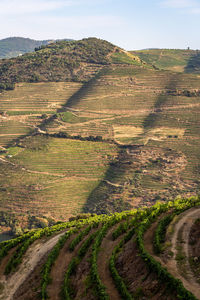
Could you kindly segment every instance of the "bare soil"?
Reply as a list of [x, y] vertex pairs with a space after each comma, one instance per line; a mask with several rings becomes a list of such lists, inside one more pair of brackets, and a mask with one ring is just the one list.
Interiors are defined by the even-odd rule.
[[74, 300], [81, 300], [79, 299], [86, 300], [96, 300], [96, 296], [94, 294], [92, 286], [90, 279], [90, 272], [91, 266], [90, 262], [92, 249], [91, 250], [91, 246], [85, 257], [83, 258], [76, 271], [71, 277], [71, 283], [73, 287], [74, 291]]
[[199, 259], [200, 259], [200, 255], [199, 251], [200, 247], [200, 218], [199, 220], [195, 222], [192, 226], [189, 237], [189, 241], [190, 249], [192, 250], [190, 250], [193, 256], [198, 258]]
[[[200, 208], [192, 208], [179, 215], [178, 220], [174, 226], [173, 234], [167, 242], [172, 244], [170, 250], [173, 254], [171, 258], [168, 256], [166, 261], [166, 256], [162, 256], [158, 257], [154, 255], [152, 246], [153, 236], [158, 222], [156, 222], [149, 228], [145, 234], [145, 247], [153, 257], [163, 264], [173, 276], [181, 280], [186, 288], [191, 292], [200, 300], [200, 285], [196, 283], [196, 279], [192, 273], [190, 267], [188, 260], [189, 254], [189, 234], [195, 219], [200, 215]], [[187, 269], [187, 278], [181, 274], [181, 271], [178, 266], [176, 258], [178, 253], [178, 244], [180, 247], [179, 238], [181, 233], [182, 247], [182, 251], [186, 257], [185, 261]]]
[[119, 240], [123, 237], [121, 236], [113, 242], [112, 235], [113, 231], [120, 225], [116, 224], [115, 226], [111, 228], [103, 240], [101, 246], [97, 261], [98, 271], [100, 278], [102, 282], [106, 287], [106, 291], [111, 299], [120, 300], [121, 298], [116, 288], [113, 280], [112, 279], [109, 268], [109, 260], [113, 251], [115, 246], [119, 243]]
[[2, 260], [0, 264], [0, 279], [4, 274], [5, 268], [8, 262], [17, 248], [17, 246], [13, 248], [8, 252], [8, 253]]
[[119, 254], [116, 265], [120, 275], [128, 285], [130, 291], [136, 299], [168, 300], [173, 300], [177, 299], [176, 295], [170, 294], [165, 285], [160, 283], [155, 273], [149, 272], [147, 266], [139, 254], [136, 243], [132, 238], [125, 246], [122, 253]]
[[[166, 266], [173, 275], [178, 278], [182, 281], [186, 289], [187, 289], [193, 293], [199, 300], [200, 298], [200, 285], [196, 283], [196, 279], [191, 271], [190, 266], [188, 261], [189, 253], [189, 234], [191, 230], [193, 224], [197, 217], [200, 217], [200, 208], [192, 208], [181, 214], [179, 219], [177, 223], [175, 224], [173, 236], [171, 241], [172, 247], [171, 245], [171, 250], [174, 254], [172, 258], [167, 262]], [[186, 257], [187, 271], [187, 279], [180, 275], [176, 259], [177, 251], [177, 243], [179, 232], [181, 229], [182, 231], [182, 239], [183, 251]]]
[[33, 271], [18, 289], [14, 295], [13, 298], [13, 300], [33, 300], [40, 299], [41, 295], [40, 296], [41, 288], [41, 274], [42, 268], [47, 258], [49, 252], [47, 252], [34, 269]]
[[67, 267], [70, 262], [72, 258], [75, 254], [74, 252], [70, 252], [68, 248], [71, 242], [74, 238], [76, 236], [72, 235], [61, 250], [58, 257], [55, 262], [53, 266], [51, 271], [50, 276], [52, 279], [51, 283], [47, 288], [47, 292], [49, 299], [55, 300], [59, 300], [60, 298], [61, 287], [64, 279], [64, 275], [66, 271]]
[[17, 271], [13, 273], [7, 277], [2, 275], [0, 283], [5, 286], [4, 287], [2, 294], [0, 295], [0, 299], [3, 300], [12, 300], [14, 296], [17, 291], [21, 286], [29, 277], [35, 268], [39, 263], [44, 256], [52, 249], [59, 239], [64, 233], [65, 232], [62, 232], [46, 241], [37, 241], [30, 246], [32, 247], [29, 248], [24, 256], [23, 260]]
[[200, 219], [197, 219], [193, 225], [192, 226], [189, 236], [189, 256], [190, 264], [191, 268], [194, 273], [198, 283], [200, 283], [200, 255], [199, 251], [200, 247]]

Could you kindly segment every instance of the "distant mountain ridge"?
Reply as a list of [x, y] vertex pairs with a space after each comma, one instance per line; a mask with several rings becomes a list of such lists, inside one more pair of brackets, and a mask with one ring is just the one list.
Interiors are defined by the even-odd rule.
[[[18, 37], [10, 37], [8, 38], [7, 38], [0, 40], [0, 59], [2, 59], [16, 57], [25, 53], [34, 51], [35, 48], [44, 45], [46, 45], [52, 42], [55, 42], [55, 40], [36, 40], [28, 38]], [[70, 41], [70, 39], [65, 39], [66, 41]]]

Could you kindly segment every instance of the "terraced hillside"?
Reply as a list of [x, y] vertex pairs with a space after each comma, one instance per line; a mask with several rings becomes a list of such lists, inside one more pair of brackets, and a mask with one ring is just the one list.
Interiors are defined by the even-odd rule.
[[104, 139], [112, 140], [118, 144], [120, 150], [117, 158], [112, 162], [103, 182], [91, 194], [85, 207], [85, 211], [106, 213], [115, 211], [120, 206], [124, 204], [130, 207], [137, 207], [141, 205], [150, 205], [158, 199], [166, 200], [181, 195], [188, 196], [199, 192], [199, 157], [200, 153], [199, 120], [199, 87], [200, 81], [198, 76], [186, 74], [155, 70], [139, 66], [110, 66], [98, 77], [82, 87], [76, 94], [69, 99], [65, 106], [66, 111], [54, 115], [54, 119], [40, 127], [44, 132], [66, 136], [79, 136], [83, 137], [100, 135]]
[[140, 64], [142, 63], [139, 57], [131, 54], [117, 47], [106, 41], [94, 38], [90, 38], [77, 41], [61, 41], [37, 48], [35, 52], [28, 53], [18, 57], [7, 60], [0, 60], [0, 89], [10, 89], [10, 86], [18, 82], [44, 82], [48, 81], [53, 82], [66, 81], [85, 82], [92, 78], [102, 67], [111, 63], [123, 63]]
[[[135, 56], [107, 42], [95, 39], [86, 39], [76, 42], [61, 42], [50, 45], [31, 54], [25, 55], [22, 60], [15, 59], [4, 62], [1, 80], [7, 84], [8, 78], [15, 82], [15, 90], [4, 90], [0, 95], [0, 138], [1, 154], [0, 158], [1, 168], [0, 200], [1, 210], [1, 229], [19, 233], [23, 230], [51, 224], [81, 212], [106, 213], [120, 212], [127, 209], [153, 205], [158, 200], [166, 201], [179, 197], [188, 197], [198, 194], [200, 185], [199, 160], [200, 151], [199, 120], [200, 79], [198, 74], [188, 74], [156, 69]], [[39, 82], [31, 82], [29, 75], [34, 73], [32, 67], [40, 74]], [[44, 57], [48, 58], [48, 63], [36, 65]], [[83, 72], [80, 77], [73, 77], [81, 68]], [[17, 79], [12, 75], [19, 71], [21, 77]], [[71, 75], [66, 77], [70, 69]], [[63, 63], [64, 58], [69, 64]], [[60, 63], [55, 62], [59, 57]]]
[[137, 55], [144, 61], [155, 66], [160, 69], [170, 70], [178, 72], [195, 73], [199, 73], [200, 71], [200, 54], [199, 50], [194, 50], [186, 49], [188, 50], [172, 49], [151, 49], [147, 50], [131, 51], [130, 53]]
[[[76, 214], [82, 210], [89, 195], [98, 185], [104, 177], [105, 172], [109, 166], [110, 157], [116, 157], [118, 150], [116, 146], [108, 143], [83, 141], [39, 136], [24, 139], [23, 146], [10, 148], [7, 157], [1, 159], [1, 195], [0, 195], [2, 211], [7, 215], [2, 216], [4, 222], [15, 231], [17, 226], [12, 219], [18, 219], [23, 228], [34, 225], [31, 216], [37, 216], [39, 228], [45, 222], [49, 222], [52, 218], [55, 220], [62, 220]], [[9, 214], [10, 218], [5, 217]]]
[[[88, 39], [83, 41], [73, 42], [62, 41], [39, 49], [34, 53], [10, 60], [4, 60], [1, 65], [0, 106], [0, 136], [1, 156], [0, 160], [2, 173], [0, 194], [1, 208], [1, 230], [11, 229], [13, 233], [18, 233], [25, 228], [35, 227], [67, 218], [82, 211], [90, 194], [102, 181], [111, 161], [118, 155], [119, 149], [110, 141], [102, 142], [102, 131], [107, 130], [107, 125], [97, 126], [95, 136], [88, 131], [86, 139], [65, 139], [55, 136], [46, 136], [42, 128], [53, 121], [55, 114], [73, 124], [96, 119], [96, 113], [94, 116], [78, 117], [74, 114], [68, 113], [63, 114], [67, 102], [81, 90], [83, 86], [91, 84], [93, 75], [109, 64], [127, 63], [133, 65], [142, 65], [140, 59], [105, 41], [94, 39]], [[82, 69], [81, 74], [87, 74], [87, 82], [74, 82], [74, 78], [66, 78], [68, 71], [75, 74], [80, 65]], [[34, 67], [41, 76], [40, 80], [33, 80], [27, 77], [29, 70], [33, 74]], [[39, 61], [45, 62], [48, 56], [48, 64], [37, 65]], [[82, 81], [83, 77], [76, 77], [76, 81]], [[21, 77], [15, 77], [15, 72], [19, 72]], [[20, 79], [28, 82], [14, 83]], [[50, 76], [50, 72], [55, 72], [55, 77]], [[62, 71], [65, 77], [61, 76]], [[97, 76], [101, 75], [101, 71]]]
[[99, 299], [103, 300], [114, 299], [158, 299], [173, 300], [178, 299], [191, 300], [200, 299], [199, 276], [199, 254], [198, 249], [199, 241], [200, 197], [193, 197], [188, 199], [180, 199], [163, 204], [158, 203], [150, 208], [143, 208], [113, 214], [109, 216], [103, 215], [80, 215], [68, 222], [37, 230], [33, 230], [12, 240], [0, 243], [0, 299], [14, 300], [59, 299]]
[[66, 99], [70, 98], [82, 85], [79, 83], [70, 83], [64, 82], [54, 83], [56, 82], [46, 83], [20, 83], [16, 84], [15, 90], [11, 92], [6, 91], [0, 95], [0, 108], [1, 112], [0, 127], [0, 146], [5, 147], [9, 145], [13, 140], [25, 135], [29, 134], [35, 130], [39, 124], [58, 110], [66, 103]]

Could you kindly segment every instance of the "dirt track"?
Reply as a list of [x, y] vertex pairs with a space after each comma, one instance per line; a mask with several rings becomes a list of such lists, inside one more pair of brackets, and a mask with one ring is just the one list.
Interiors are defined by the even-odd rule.
[[101, 246], [100, 251], [98, 255], [97, 263], [99, 275], [102, 282], [105, 285], [107, 294], [108, 294], [110, 299], [116, 300], [120, 300], [121, 298], [116, 288], [110, 272], [109, 269], [109, 259], [115, 246], [119, 243], [119, 239], [123, 238], [121, 236], [113, 242], [112, 235], [113, 231], [120, 225], [116, 224], [115, 226], [111, 228], [103, 240]]
[[[178, 220], [174, 226], [173, 236], [170, 241], [171, 243], [171, 247], [170, 249], [173, 253], [173, 257], [166, 261], [166, 258], [157, 257], [153, 252], [152, 241], [153, 241], [154, 233], [158, 222], [153, 223], [149, 230], [145, 234], [144, 239], [145, 243], [145, 247], [149, 253], [165, 267], [167, 267], [168, 271], [176, 278], [180, 279], [183, 283], [186, 289], [193, 293], [199, 300], [200, 298], [200, 286], [197, 282], [192, 272], [188, 261], [189, 251], [189, 234], [192, 226], [195, 220], [200, 217], [200, 208], [192, 208], [179, 215]], [[177, 244], [179, 236], [180, 230], [182, 233], [182, 248], [184, 253], [186, 257], [187, 279], [182, 276], [178, 267], [176, 259], [176, 256], [178, 252], [177, 248]]]
[[168, 269], [174, 276], [180, 278], [183, 283], [186, 289], [187, 289], [193, 293], [199, 300], [200, 298], [200, 285], [197, 283], [195, 278], [190, 268], [189, 264], [188, 259], [186, 259], [187, 274], [187, 279], [180, 275], [180, 273], [178, 269], [176, 258], [177, 252], [177, 244], [178, 236], [181, 229], [182, 231], [182, 239], [183, 251], [186, 256], [186, 258], [188, 258], [189, 254], [189, 234], [192, 226], [195, 220], [200, 217], [200, 209], [199, 207], [197, 208], [193, 208], [188, 210], [182, 214], [180, 216], [178, 221], [175, 225], [174, 229], [174, 233], [171, 241], [172, 247], [171, 245], [171, 250], [174, 254], [172, 259], [171, 259], [167, 262], [166, 266]]
[[4, 276], [0, 279], [0, 283], [2, 283], [5, 287], [1, 295], [0, 296], [0, 300], [12, 300], [15, 293], [22, 283], [27, 279], [30, 274], [34, 269], [45, 254], [52, 249], [59, 239], [64, 233], [65, 232], [62, 232], [44, 243], [36, 241], [28, 250], [25, 255], [23, 260], [17, 271], [17, 272], [12, 275], [6, 280], [6, 277]]

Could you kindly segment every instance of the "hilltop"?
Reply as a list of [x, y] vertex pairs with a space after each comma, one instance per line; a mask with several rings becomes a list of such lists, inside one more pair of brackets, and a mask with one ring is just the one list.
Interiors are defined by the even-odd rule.
[[35, 52], [28, 53], [16, 58], [0, 61], [0, 81], [3, 89], [3, 84], [5, 84], [5, 89], [10, 82], [11, 85], [17, 82], [39, 82], [52, 81], [56, 82], [61, 81], [66, 81], [85, 82], [92, 78], [102, 67], [111, 63], [126, 63], [130, 64], [141, 63], [141, 60], [136, 56], [130, 54], [106, 41], [94, 38], [90, 38], [77, 41], [60, 41], [36, 48]]
[[145, 50], [131, 51], [130, 53], [137, 55], [144, 61], [147, 63], [152, 64], [158, 68], [160, 69], [169, 70], [177, 72], [194, 73], [200, 73], [200, 51], [198, 50], [194, 50], [186, 49], [188, 50], [180, 49], [147, 49], [149, 50]]

